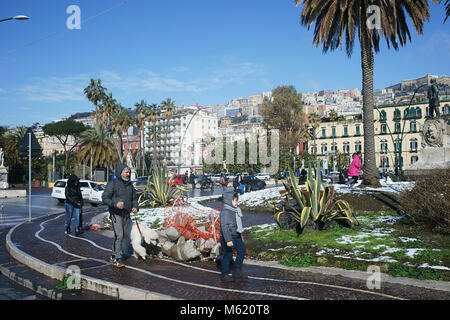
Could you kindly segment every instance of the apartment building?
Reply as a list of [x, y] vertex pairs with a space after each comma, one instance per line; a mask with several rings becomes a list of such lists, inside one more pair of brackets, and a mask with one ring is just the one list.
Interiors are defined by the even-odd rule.
[[[197, 107], [185, 107], [176, 111], [168, 124], [164, 116], [160, 116], [156, 122], [157, 142], [156, 148], [159, 160], [164, 158], [164, 147], [166, 144], [165, 138], [166, 126], [169, 125], [167, 144], [167, 157], [168, 164], [188, 166], [198, 165], [202, 165], [202, 156], [205, 151], [210, 148], [214, 148], [214, 140], [218, 133], [218, 119], [216, 115], [203, 110], [198, 110]], [[145, 152], [153, 153], [153, 138], [152, 133], [153, 123], [150, 121], [145, 121], [144, 142]]]
[[[418, 161], [421, 156], [421, 133], [425, 117], [429, 115], [428, 102], [411, 104], [391, 105], [381, 105], [374, 108], [375, 145], [376, 159], [377, 167], [381, 168], [385, 167], [392, 171], [396, 167], [396, 155], [401, 149], [401, 157], [397, 161], [401, 161], [402, 168], [405, 169], [409, 166]], [[345, 121], [322, 122], [315, 132], [315, 139], [308, 143], [308, 148], [309, 152], [323, 158], [332, 155], [334, 151], [339, 151], [351, 155], [355, 152], [362, 151], [364, 155], [363, 121], [358, 117], [345, 117]], [[450, 100], [445, 101], [441, 101], [440, 115], [450, 116]]]

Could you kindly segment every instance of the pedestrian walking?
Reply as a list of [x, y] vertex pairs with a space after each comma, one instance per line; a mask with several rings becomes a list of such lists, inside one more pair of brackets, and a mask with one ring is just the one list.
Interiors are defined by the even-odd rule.
[[70, 234], [70, 229], [72, 218], [74, 216], [75, 228], [75, 235], [78, 235], [82, 233], [81, 228], [81, 211], [84, 204], [80, 187], [80, 183], [79, 179], [76, 175], [72, 174], [68, 178], [65, 190], [65, 205], [66, 217], [65, 230], [66, 234]]
[[193, 191], [195, 188], [195, 176], [192, 170], [191, 170], [189, 178], [189, 182], [191, 183]]
[[361, 151], [356, 152], [358, 153], [353, 154], [352, 159], [352, 161], [348, 172], [349, 179], [348, 184], [351, 189], [353, 186], [357, 181], [359, 177], [359, 171], [361, 168], [361, 155], [362, 155]]
[[229, 181], [228, 180], [226, 176], [227, 171], [225, 170], [227, 169], [223, 169], [221, 174], [219, 182], [222, 187], [222, 191], [225, 192], [226, 192], [226, 189]]
[[[243, 229], [242, 220], [242, 212], [238, 205], [239, 196], [238, 193], [223, 192], [223, 198], [224, 206], [220, 214], [220, 241], [223, 254], [221, 265], [221, 280], [227, 282], [242, 280], [248, 280], [247, 276], [243, 275], [242, 268], [243, 263], [246, 252], [246, 248], [242, 236]], [[229, 275], [231, 261], [233, 258], [233, 250], [237, 251], [236, 259], [234, 263], [232, 276]]]
[[130, 213], [137, 213], [139, 209], [137, 198], [136, 191], [131, 183], [130, 178], [131, 170], [126, 164], [119, 164], [115, 170], [115, 175], [116, 179], [108, 182], [102, 196], [102, 200], [109, 208], [110, 217], [114, 233], [114, 238], [112, 250], [112, 255], [110, 261], [113, 265], [119, 268], [124, 267], [123, 260], [124, 257], [127, 253], [129, 244], [129, 240], [126, 235], [126, 231], [131, 219], [130, 218]]

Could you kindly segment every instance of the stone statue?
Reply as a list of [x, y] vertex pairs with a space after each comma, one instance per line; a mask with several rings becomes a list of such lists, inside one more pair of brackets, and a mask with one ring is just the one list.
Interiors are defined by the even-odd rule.
[[435, 112], [438, 119], [440, 116], [439, 108], [440, 104], [438, 90], [435, 79], [431, 79], [431, 84], [428, 89], [427, 94], [429, 101], [429, 112], [430, 118], [433, 118], [434, 111]]
[[131, 154], [131, 150], [130, 150], [127, 155], [126, 158], [127, 165], [130, 169], [134, 168], [133, 164], [133, 160]]
[[4, 154], [5, 154], [2, 148], [0, 148], [0, 167], [4, 167]]
[[422, 132], [422, 147], [443, 147], [443, 133], [445, 130], [442, 123], [438, 120], [433, 119], [429, 119], [425, 121]]

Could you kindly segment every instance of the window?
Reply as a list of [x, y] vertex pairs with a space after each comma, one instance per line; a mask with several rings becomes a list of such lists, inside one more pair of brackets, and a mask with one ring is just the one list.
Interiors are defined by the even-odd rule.
[[422, 111], [420, 107], [416, 107], [416, 118], [420, 119], [421, 117], [422, 119]]
[[322, 137], [324, 137], [325, 139], [326, 135], [326, 128], [322, 128]]
[[386, 121], [386, 113], [384, 110], [380, 112], [380, 121]]
[[395, 133], [397, 133], [401, 132], [401, 123], [399, 122], [395, 122]]
[[381, 143], [381, 152], [386, 153], [387, 153], [388, 149], [388, 145], [386, 140], [382, 140]]
[[387, 124], [383, 123], [382, 125], [381, 123], [381, 132], [382, 134], [386, 134], [387, 132]]
[[395, 152], [398, 152], [400, 150], [401, 146], [401, 141], [398, 139], [396, 139], [394, 143], [394, 148]]
[[410, 132], [417, 132], [417, 127], [416, 120], [411, 120], [410, 123]]
[[411, 159], [411, 164], [413, 164], [418, 161], [418, 156], [412, 156]]
[[355, 144], [355, 152], [362, 151], [362, 146], [360, 141], [357, 141]]
[[389, 158], [386, 156], [381, 156], [380, 159], [380, 167], [384, 168], [385, 167], [389, 167]]
[[54, 184], [54, 188], [55, 187], [65, 188], [66, 184], [66, 182], [64, 181], [58, 181]]
[[327, 150], [327, 144], [322, 144], [321, 147], [321, 153], [324, 154]]
[[343, 151], [344, 153], [349, 154], [350, 152], [350, 146], [349, 142], [344, 142], [343, 147]]
[[80, 182], [80, 188], [90, 188], [89, 184], [87, 183], [89, 182]]
[[360, 125], [356, 125], [356, 134], [357, 136], [361, 135], [360, 129]]
[[317, 146], [316, 145], [312, 145], [311, 148], [311, 152], [312, 154], [316, 154], [317, 152]]
[[336, 127], [332, 127], [332, 137], [335, 138], [336, 136]]
[[414, 139], [410, 140], [410, 148], [411, 152], [417, 152], [417, 150], [418, 144], [417, 139]]
[[348, 126], [344, 126], [344, 136], [348, 136]]
[[394, 112], [394, 120], [401, 120], [401, 111], [399, 109], [395, 109]]
[[446, 115], [450, 115], [450, 105], [448, 104], [446, 104], [443, 108], [443, 114]]
[[338, 151], [337, 143], [333, 143], [331, 146], [331, 150], [334, 151]]

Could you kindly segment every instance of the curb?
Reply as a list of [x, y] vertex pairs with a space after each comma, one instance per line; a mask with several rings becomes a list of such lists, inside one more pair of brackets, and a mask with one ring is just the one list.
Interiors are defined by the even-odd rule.
[[[95, 278], [81, 275], [82, 288], [86, 290], [91, 291], [112, 297], [117, 299], [130, 300], [171, 300], [176, 298], [170, 296], [161, 294], [154, 292], [128, 286]], [[61, 267], [51, 265], [41, 260], [35, 258], [17, 248], [11, 240], [11, 235], [17, 227], [28, 222], [23, 222], [10, 229], [6, 237], [5, 246], [8, 252], [13, 258], [32, 269], [50, 278], [62, 281], [66, 270]], [[26, 286], [34, 287], [30, 280], [25, 279], [20, 280], [27, 285]], [[14, 278], [14, 274], [5, 269], [5, 272], [9, 278]], [[60, 297], [57, 295], [55, 296], [53, 292], [51, 292], [44, 296]], [[48, 290], [41, 289], [42, 292], [51, 291], [47, 289]]]
[[[282, 265], [276, 261], [262, 261], [246, 259], [245, 264], [259, 266], [271, 267], [280, 269], [324, 274], [325, 275], [338, 275], [349, 278], [361, 280], [367, 280], [372, 273], [354, 270], [347, 270], [339, 268], [319, 266], [317, 267], [291, 267]], [[381, 273], [381, 281], [394, 284], [407, 285], [448, 292], [450, 292], [450, 281], [425, 280], [419, 280], [402, 277], [393, 277], [385, 273]]]
[[18, 276], [15, 272], [13, 272], [8, 268], [0, 265], [0, 273], [7, 278], [17, 284], [35, 292], [40, 295], [52, 300], [63, 300], [63, 293], [58, 290], [54, 289], [50, 289], [34, 283], [30, 280], [26, 278]]

